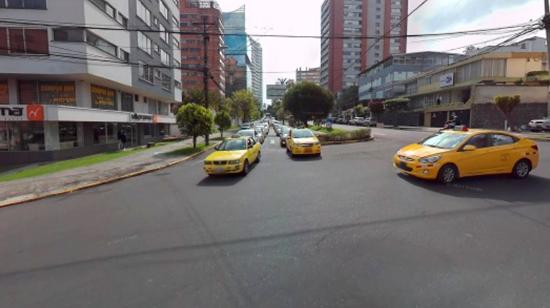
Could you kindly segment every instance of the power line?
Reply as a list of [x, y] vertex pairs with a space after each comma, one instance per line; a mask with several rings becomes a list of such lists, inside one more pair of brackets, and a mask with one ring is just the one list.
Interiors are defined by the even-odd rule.
[[[378, 41], [382, 39], [401, 38], [430, 37], [428, 36], [444, 36], [464, 34], [465, 35], [473, 35], [502, 30], [521, 28], [524, 25], [517, 25], [489, 28], [468, 30], [451, 32], [408, 34], [374, 36], [352, 35], [331, 36], [329, 35], [304, 35], [282, 34], [264, 34], [232, 33], [207, 32], [208, 35], [231, 36], [260, 37], [282, 38], [303, 39], [349, 39], [355, 39], [359, 40], [370, 39], [377, 39]], [[129, 29], [118, 27], [101, 27], [82, 24], [62, 23], [48, 23], [43, 21], [39, 22], [31, 20], [19, 19], [1, 19], [0, 23], [49, 27], [65, 27], [69, 28], [93, 30], [116, 31], [141, 32], [150, 33], [162, 33], [199, 36], [203, 35], [203, 32], [187, 31], [158, 30], [141, 28]], [[421, 5], [430, 0], [425, 0], [407, 16], [404, 20], [418, 9]], [[388, 33], [401, 24], [396, 24], [393, 28], [385, 33]]]
[[[410, 12], [396, 24], [391, 27], [391, 28], [387, 30], [384, 36], [387, 36], [387, 34], [391, 34], [391, 31], [398, 27], [401, 27], [401, 24], [405, 21], [413, 14], [430, 0], [425, 0], [422, 2]], [[366, 54], [379, 42], [386, 37], [380, 37], [376, 38], [376, 41], [369, 46], [368, 48], [363, 50], [360, 54], [359, 61], [361, 61]], [[355, 61], [349, 64], [343, 72], [347, 72], [350, 68], [356, 64], [357, 64], [356, 61]]]

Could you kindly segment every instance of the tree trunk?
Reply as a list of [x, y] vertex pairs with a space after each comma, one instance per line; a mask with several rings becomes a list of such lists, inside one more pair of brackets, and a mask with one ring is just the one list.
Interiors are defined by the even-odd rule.
[[222, 140], [223, 138], [223, 129], [220, 129], [220, 133]]
[[195, 135], [193, 135], [193, 148], [196, 149], [196, 144], [197, 136]]

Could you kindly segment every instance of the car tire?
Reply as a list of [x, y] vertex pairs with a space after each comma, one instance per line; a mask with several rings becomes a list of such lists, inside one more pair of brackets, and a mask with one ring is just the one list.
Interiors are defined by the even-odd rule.
[[438, 177], [437, 178], [440, 183], [445, 184], [450, 184], [459, 178], [459, 174], [458, 170], [455, 165], [448, 164], [441, 167], [438, 173]]
[[258, 155], [256, 159], [256, 163], [259, 163], [261, 160], [261, 152], [262, 151], [258, 152]]
[[531, 162], [525, 159], [522, 159], [515, 164], [512, 171], [512, 176], [515, 178], [520, 179], [524, 179], [528, 177], [531, 170]]
[[249, 160], [245, 160], [243, 167], [243, 169], [241, 173], [242, 176], [246, 176], [249, 172], [249, 168], [250, 168], [248, 161]]

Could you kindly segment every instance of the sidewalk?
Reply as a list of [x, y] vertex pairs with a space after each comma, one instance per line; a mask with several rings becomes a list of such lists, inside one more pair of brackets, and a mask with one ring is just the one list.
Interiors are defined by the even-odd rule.
[[[33, 177], [14, 181], [6, 182], [0, 184], [0, 207], [12, 204], [24, 202], [42, 198], [48, 196], [60, 194], [98, 185], [104, 183], [164, 168], [189, 159], [197, 154], [186, 156], [168, 156], [164, 154], [183, 148], [192, 146], [192, 139], [185, 140], [166, 145], [145, 150], [136, 154], [86, 167], [77, 168], [37, 177]], [[219, 137], [219, 133], [211, 135], [211, 139]], [[203, 138], [198, 138], [197, 143], [203, 142]], [[211, 141], [210, 145], [216, 144], [216, 141]]]
[[[523, 132], [511, 132], [511, 133], [519, 135], [523, 137], [531, 139], [537, 141], [546, 141], [550, 142], [550, 133], [543, 133]], [[429, 132], [434, 132], [432, 133], [438, 132], [441, 128], [431, 127], [409, 126], [400, 126], [396, 127], [392, 126], [386, 126], [383, 128], [387, 129], [406, 130]]]

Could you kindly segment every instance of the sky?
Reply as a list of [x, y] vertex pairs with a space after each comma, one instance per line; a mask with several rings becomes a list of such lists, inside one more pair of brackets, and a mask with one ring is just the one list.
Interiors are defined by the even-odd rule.
[[[536, 20], [544, 14], [544, 0], [430, 0], [408, 19], [408, 34], [447, 32], [507, 26]], [[223, 11], [232, 11], [246, 4], [247, 32], [252, 35], [264, 34], [320, 35], [320, 15], [322, 0], [217, 0]], [[279, 77], [295, 79], [296, 68], [316, 67], [320, 66], [320, 39], [300, 39], [255, 37], [263, 46], [264, 101], [269, 102], [265, 98], [265, 85], [276, 82]], [[505, 34], [497, 35], [474, 35], [450, 38], [408, 38], [407, 52], [413, 52], [430, 50], [439, 51], [462, 52], [465, 46], [472, 44], [479, 47], [497, 43], [506, 38], [483, 44], [478, 43], [504, 36]], [[423, 0], [409, 0], [410, 11], [420, 4]], [[544, 32], [540, 31], [533, 34], [544, 36]]]

